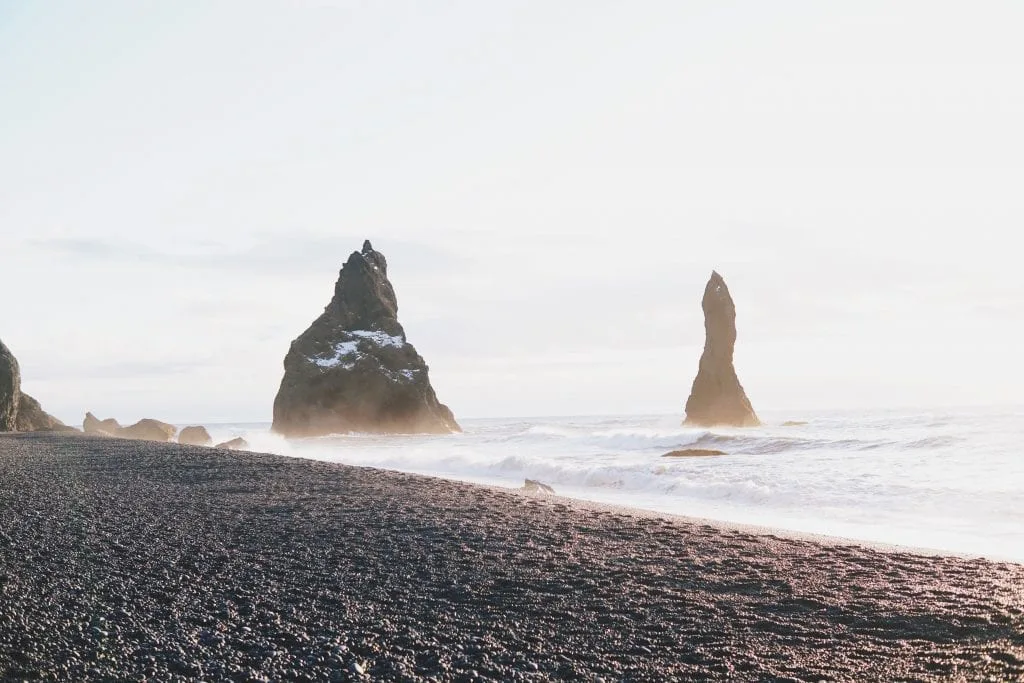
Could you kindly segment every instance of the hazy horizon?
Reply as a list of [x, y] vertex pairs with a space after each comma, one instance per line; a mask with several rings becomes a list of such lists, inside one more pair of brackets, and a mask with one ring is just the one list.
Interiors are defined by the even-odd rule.
[[1024, 277], [1009, 239], [1024, 222], [1023, 6], [1011, 3], [862, 2], [825, 5], [805, 2], [483, 3], [180, 3], [144, 6], [127, 1], [7, 3], [0, 7], [0, 268], [7, 292], [0, 336], [21, 362], [24, 389], [62, 420], [78, 424], [86, 410], [121, 420], [268, 422], [288, 346], [328, 304], [341, 263], [368, 238], [387, 258], [407, 336], [427, 362], [438, 397], [459, 417], [681, 414], [704, 343], [700, 297], [712, 268], [723, 274], [737, 306], [736, 370], [756, 411], [1020, 405], [1024, 369], [1016, 359], [1024, 340]]

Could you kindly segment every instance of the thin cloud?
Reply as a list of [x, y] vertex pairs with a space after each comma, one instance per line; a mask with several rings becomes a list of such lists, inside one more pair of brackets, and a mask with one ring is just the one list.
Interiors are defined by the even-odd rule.
[[77, 258], [88, 258], [121, 261], [150, 261], [169, 262], [167, 255], [146, 246], [134, 243], [92, 238], [49, 238], [29, 240], [29, 244], [34, 248], [56, 254], [69, 256]]
[[65, 380], [69, 379], [82, 380], [110, 380], [160, 378], [183, 375], [211, 365], [211, 361], [206, 359], [191, 361], [172, 360], [162, 361], [143, 360], [96, 364], [73, 365], [69, 363], [50, 364], [32, 368], [31, 379], [35, 381]]
[[[136, 264], [140, 263], [194, 269], [235, 270], [269, 276], [291, 276], [315, 273], [330, 273], [338, 270], [351, 252], [361, 248], [364, 237], [352, 235], [329, 237], [308, 233], [280, 235], [243, 247], [206, 242], [185, 243], [175, 251], [156, 248], [137, 242], [92, 238], [51, 238], [29, 240], [30, 247], [53, 254], [72, 258]], [[406, 274], [446, 271], [465, 264], [465, 259], [451, 252], [424, 242], [388, 241], [377, 244], [392, 262], [400, 262]]]

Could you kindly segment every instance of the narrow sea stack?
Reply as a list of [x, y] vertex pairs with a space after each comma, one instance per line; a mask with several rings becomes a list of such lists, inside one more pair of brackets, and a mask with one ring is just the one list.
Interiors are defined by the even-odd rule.
[[284, 376], [273, 407], [273, 431], [286, 436], [300, 437], [352, 432], [391, 433], [447, 433], [461, 431], [451, 411], [439, 401], [430, 383], [426, 363], [409, 342], [397, 318], [397, 298], [388, 277], [385, 257], [366, 240], [360, 251], [352, 253], [341, 270], [332, 299], [322, 314], [292, 343], [284, 361]]
[[721, 275], [713, 271], [705, 289], [702, 303], [705, 319], [706, 342], [699, 364], [699, 368], [686, 404], [685, 425], [702, 426], [720, 425], [746, 427], [760, 425], [759, 421], [738, 379], [733, 362], [735, 344], [737, 336], [735, 322], [735, 306], [728, 289]]

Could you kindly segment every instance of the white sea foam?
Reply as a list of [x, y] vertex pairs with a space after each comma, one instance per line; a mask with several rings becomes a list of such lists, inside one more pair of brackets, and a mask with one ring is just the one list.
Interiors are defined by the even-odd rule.
[[[1024, 560], [1024, 458], [1019, 457], [1024, 436], [1024, 411], [939, 413], [923, 412], [768, 416], [768, 426], [752, 429], [693, 429], [680, 426], [678, 417], [641, 417], [463, 421], [465, 433], [451, 436], [396, 436], [354, 435], [287, 441], [267, 433], [265, 426], [227, 427], [225, 433], [244, 436], [256, 450], [517, 487], [528, 477], [551, 485], [561, 494], [673, 513], [878, 541]], [[670, 450], [691, 447], [717, 448], [729, 454], [721, 457], [668, 459], [659, 456]], [[809, 420], [806, 425], [782, 427], [784, 419]]]

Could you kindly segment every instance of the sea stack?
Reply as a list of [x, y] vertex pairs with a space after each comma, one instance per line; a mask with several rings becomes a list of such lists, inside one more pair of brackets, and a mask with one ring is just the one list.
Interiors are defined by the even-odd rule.
[[284, 376], [273, 407], [273, 430], [285, 436], [301, 437], [351, 432], [390, 433], [445, 433], [461, 431], [450, 410], [439, 402], [429, 381], [427, 364], [409, 342], [398, 320], [396, 295], [388, 278], [386, 258], [366, 240], [361, 250], [351, 254], [341, 270], [332, 299], [322, 314], [292, 343], [284, 361]]
[[743, 427], [760, 425], [759, 421], [738, 379], [733, 362], [734, 350], [736, 339], [735, 306], [728, 289], [721, 275], [713, 271], [705, 289], [702, 304], [705, 320], [706, 341], [699, 364], [699, 368], [686, 404], [685, 425], [702, 426], [726, 425]]

